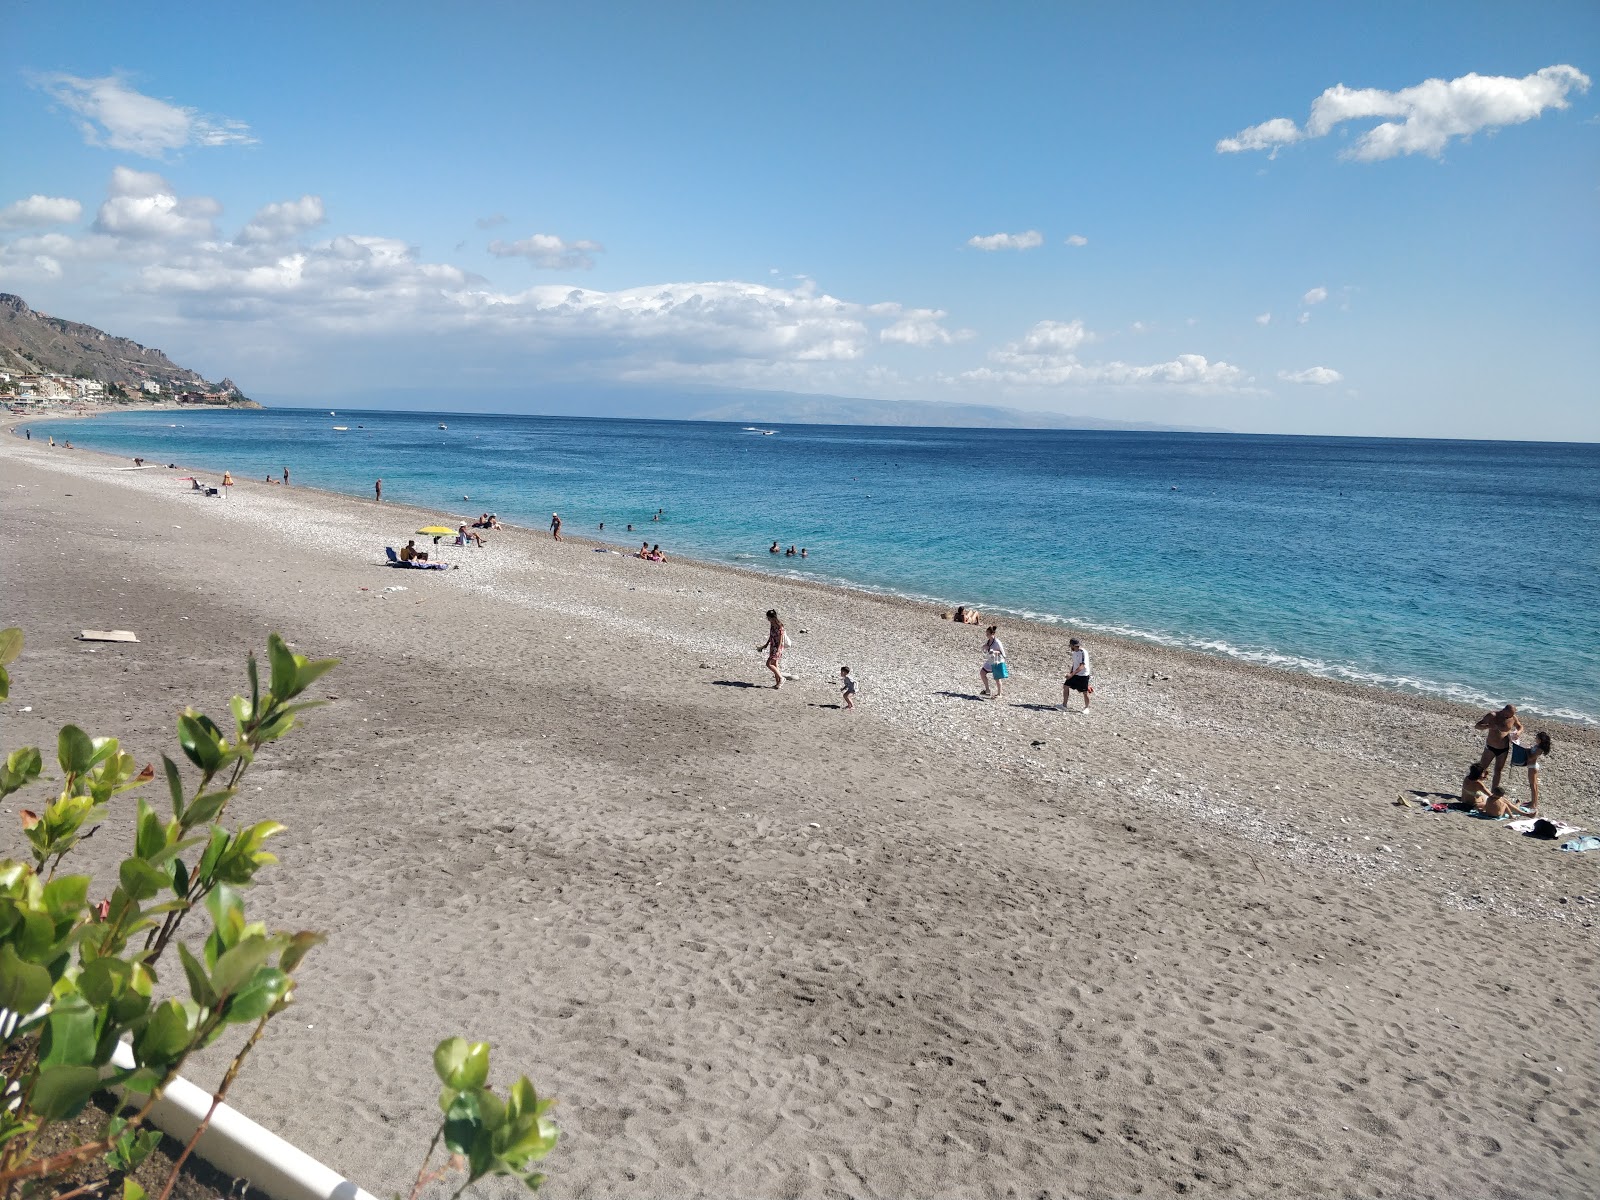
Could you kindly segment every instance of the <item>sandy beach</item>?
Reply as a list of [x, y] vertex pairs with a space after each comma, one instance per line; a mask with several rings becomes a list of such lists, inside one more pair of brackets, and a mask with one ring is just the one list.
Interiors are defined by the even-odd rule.
[[[443, 548], [450, 573], [388, 570], [382, 550], [446, 514], [244, 481], [226, 501], [195, 496], [168, 471], [1, 436], [5, 604], [0, 623], [25, 627], [1, 749], [49, 744], [68, 719], [155, 760], [186, 702], [219, 714], [243, 682], [243, 656], [276, 629], [303, 653], [343, 659], [302, 730], [260, 762], [230, 817], [284, 821], [275, 867], [249, 895], [252, 916], [331, 935], [303, 970], [299, 999], [232, 1092], [236, 1106], [380, 1195], [408, 1188], [433, 1117], [432, 1045], [451, 1033], [492, 1040], [497, 1078], [522, 1070], [562, 1102], [548, 1195], [582, 1197], [1587, 1197], [1600, 1177], [1600, 1090], [1596, 956], [1600, 861], [1419, 800], [1453, 792], [1482, 745], [1475, 710], [1096, 635], [1093, 712], [1058, 712], [1069, 631], [1008, 621], [1002, 628], [1014, 673], [1000, 702], [976, 699], [982, 633], [910, 604], [688, 562], [648, 563], [530, 531], [491, 532], [486, 549]], [[1600, 733], [1530, 718], [1556, 738], [1542, 786], [1543, 811], [1600, 834]], [[776, 693], [757, 653], [769, 606], [781, 611], [794, 642]], [[119, 820], [80, 852], [98, 874], [117, 862], [132, 825]], [[83, 644], [82, 628], [134, 629], [139, 644]], [[862, 680], [856, 712], [838, 709], [841, 663]], [[3, 853], [21, 854], [17, 796], [4, 820]], [[1526, 772], [1509, 772], [1512, 798], [1527, 800]], [[214, 1084], [216, 1053], [189, 1074]]]

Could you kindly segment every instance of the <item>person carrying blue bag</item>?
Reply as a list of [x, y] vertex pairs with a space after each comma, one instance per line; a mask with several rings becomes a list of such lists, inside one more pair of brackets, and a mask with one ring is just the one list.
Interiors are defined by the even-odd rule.
[[[997, 626], [992, 625], [987, 628], [983, 664], [980, 671], [980, 678], [983, 684], [982, 696], [999, 698], [1002, 690], [1002, 681], [1009, 676], [1004, 647], [997, 635]], [[993, 692], [989, 689], [993, 681]]]

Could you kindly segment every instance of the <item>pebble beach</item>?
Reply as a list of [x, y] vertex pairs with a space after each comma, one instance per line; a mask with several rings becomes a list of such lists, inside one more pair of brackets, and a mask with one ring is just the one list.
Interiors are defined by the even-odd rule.
[[[341, 658], [304, 727], [259, 763], [230, 817], [288, 825], [249, 900], [253, 917], [331, 937], [303, 970], [299, 998], [232, 1091], [235, 1106], [379, 1195], [408, 1189], [432, 1120], [431, 1047], [451, 1033], [492, 1041], [497, 1076], [525, 1072], [559, 1100], [564, 1143], [548, 1162], [551, 1196], [1010, 1196], [1583, 1197], [1600, 1172], [1596, 962], [1600, 853], [1574, 854], [1456, 811], [1436, 812], [1481, 749], [1480, 710], [1096, 634], [1092, 712], [1059, 711], [1069, 628], [1002, 622], [1012, 674], [999, 701], [977, 698], [983, 632], [913, 603], [690, 561], [642, 562], [580, 537], [494, 530], [485, 548], [440, 547], [451, 572], [390, 570], [383, 550], [448, 514], [245, 480], [211, 500], [157, 468], [1, 436], [5, 624], [25, 628], [0, 749], [49, 744], [68, 720], [154, 761], [185, 703], [220, 714], [271, 630], [308, 655]], [[1556, 739], [1542, 781], [1542, 812], [1600, 834], [1600, 732], [1532, 719]], [[776, 692], [758, 655], [771, 607], [794, 639]], [[115, 816], [78, 866], [112, 870], [132, 825]], [[86, 628], [134, 630], [134, 645], [77, 642]], [[840, 709], [839, 666], [862, 681], [855, 712]], [[1, 835], [6, 856], [23, 853], [16, 798]], [[216, 1051], [189, 1076], [213, 1084], [226, 1059]], [[1525, 772], [1511, 770], [1506, 786], [1525, 803]]]

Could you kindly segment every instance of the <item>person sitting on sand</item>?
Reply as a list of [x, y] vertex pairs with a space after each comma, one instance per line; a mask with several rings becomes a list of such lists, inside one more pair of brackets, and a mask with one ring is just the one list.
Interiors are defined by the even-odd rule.
[[1510, 801], [1504, 788], [1494, 786], [1481, 811], [1484, 816], [1494, 819], [1499, 819], [1513, 815], [1528, 816], [1536, 815], [1536, 810], [1532, 808], [1524, 809]]
[[428, 553], [418, 550], [415, 546], [414, 539], [410, 539], [399, 553], [399, 557], [402, 561], [409, 562], [418, 560], [426, 562], [430, 559]]
[[665, 562], [666, 557], [660, 548], [659, 543], [652, 546], [649, 557], [651, 561], [660, 562]]
[[1473, 762], [1468, 767], [1467, 772], [1462, 784], [1458, 803], [1460, 808], [1470, 811], [1481, 811], [1489, 796], [1489, 790], [1482, 780], [1486, 770], [1481, 762]]
[[1526, 767], [1528, 772], [1531, 799], [1529, 812], [1536, 814], [1539, 806], [1539, 773], [1542, 759], [1552, 752], [1552, 741], [1548, 733], [1541, 730], [1535, 734], [1535, 742], [1534, 746], [1513, 745], [1511, 752], [1511, 765], [1515, 767]]
[[1514, 705], [1508, 703], [1500, 710], [1485, 714], [1473, 727], [1486, 732], [1486, 744], [1480, 760], [1485, 767], [1493, 764], [1492, 788], [1499, 786], [1502, 772], [1513, 741], [1523, 728]]
[[470, 543], [474, 543], [480, 548], [487, 545], [481, 535], [469, 529], [466, 525], [462, 524], [458, 530], [458, 544], [465, 546]]
[[642, 559], [647, 559], [649, 555], [649, 544], [647, 541], [641, 543], [639, 550], [635, 553], [635, 557]]
[[496, 514], [490, 513], [488, 516], [488, 521], [487, 528], [494, 530], [498, 530], [502, 528]]

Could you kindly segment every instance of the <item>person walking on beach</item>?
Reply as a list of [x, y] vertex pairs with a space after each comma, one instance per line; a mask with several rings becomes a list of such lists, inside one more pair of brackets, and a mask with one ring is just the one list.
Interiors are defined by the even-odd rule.
[[222, 489], [224, 498], [231, 498], [231, 489], [235, 485], [230, 471], [225, 471], [222, 480]]
[[845, 710], [854, 710], [854, 698], [858, 690], [857, 681], [852, 677], [848, 666], [840, 666], [840, 676], [841, 692]]
[[781, 668], [782, 658], [789, 641], [784, 627], [776, 611], [769, 609], [765, 614], [769, 624], [769, 632], [767, 640], [757, 647], [758, 653], [767, 652], [766, 666], [774, 678], [774, 690], [781, 689], [783, 682]]
[[1070, 711], [1070, 696], [1075, 690], [1083, 696], [1083, 711], [1088, 712], [1092, 690], [1090, 683], [1090, 664], [1088, 655], [1078, 638], [1070, 638], [1069, 645], [1071, 655], [1068, 673], [1064, 681], [1062, 711]]
[[[987, 627], [983, 662], [980, 672], [980, 678], [983, 684], [982, 696], [999, 698], [1002, 693], [1002, 682], [1009, 674], [1004, 647], [997, 635], [998, 626], [992, 625]], [[991, 680], [994, 689], [991, 694], [990, 688]]]
[[290, 472], [288, 467], [284, 466], [282, 470], [283, 484], [287, 486], [290, 482]]
[[1487, 769], [1493, 763], [1491, 791], [1500, 785], [1501, 776], [1515, 736], [1521, 733], [1523, 727], [1514, 704], [1507, 704], [1500, 710], [1485, 714], [1475, 725], [1474, 729], [1486, 731], [1486, 745], [1479, 762]]
[[26, 440], [31, 441], [31, 429], [27, 429], [25, 432]]
[[550, 528], [554, 541], [562, 541], [561, 530], [562, 523], [561, 519], [557, 513], [553, 513], [550, 524]]
[[382, 481], [380, 477], [375, 482], [374, 486], [376, 502], [381, 502], [382, 498]]

